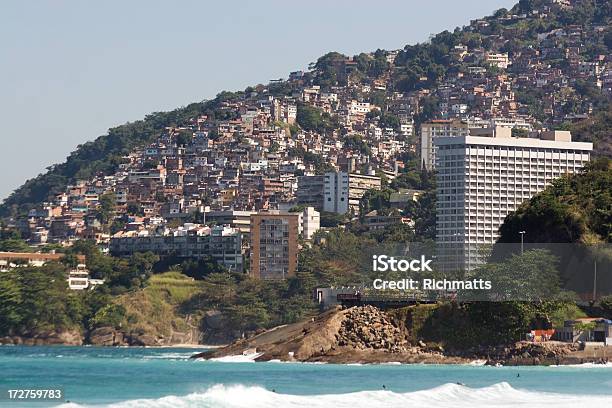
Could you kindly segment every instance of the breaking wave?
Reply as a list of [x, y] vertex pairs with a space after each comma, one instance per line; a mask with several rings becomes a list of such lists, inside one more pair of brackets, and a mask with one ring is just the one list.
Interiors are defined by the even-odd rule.
[[[344, 394], [312, 395], [308, 396], [283, 394], [255, 386], [231, 385], [233, 386], [214, 385], [202, 393], [195, 393], [184, 396], [168, 396], [157, 399], [132, 400], [108, 405], [109, 408], [137, 408], [141, 407], [166, 408], [198, 407], [207, 408], [243, 408], [298, 407], [319, 408], [329, 407], [346, 408], [372, 408], [415, 407], [456, 408], [467, 407], [471, 408], [486, 407], [512, 408], [523, 407], [532, 408], [558, 406], [577, 407], [612, 406], [612, 396], [567, 395], [529, 391], [512, 388], [508, 383], [505, 382], [482, 388], [475, 388], [454, 384], [446, 384], [432, 389], [405, 393], [381, 390], [377, 391], [366, 391]], [[81, 406], [76, 404], [64, 404], [64, 408]]]

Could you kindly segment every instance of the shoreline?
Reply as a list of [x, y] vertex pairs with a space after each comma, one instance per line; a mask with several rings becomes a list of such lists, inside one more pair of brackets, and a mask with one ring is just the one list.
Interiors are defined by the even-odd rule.
[[556, 364], [541, 363], [537, 364], [490, 364], [485, 360], [479, 359], [475, 359], [462, 362], [458, 361], [438, 361], [434, 362], [422, 361], [418, 362], [386, 361], [357, 361], [353, 362], [323, 361], [324, 360], [314, 361], [282, 360], [276, 359], [269, 360], [249, 359], [248, 356], [238, 355], [233, 356], [206, 358], [193, 356], [192, 359], [214, 362], [229, 363], [270, 363], [293, 364], [322, 365], [359, 366], [453, 366], [476, 367], [507, 368], [514, 367], [518, 368], [537, 367], [564, 368], [612, 368], [612, 360], [604, 363], [596, 361], [585, 361], [581, 363], [575, 363], [571, 362]]
[[82, 344], [80, 345], [67, 343], [27, 344], [0, 343], [0, 347], [6, 346], [7, 347], [80, 347], [87, 348], [91, 347], [110, 348], [110, 349], [117, 348], [127, 349], [131, 348], [138, 349], [159, 349], [164, 348], [173, 349], [177, 348], [190, 349], [202, 349], [211, 350], [218, 349], [228, 346], [226, 345], [186, 344], [159, 345], [147, 346], [126, 345], [114, 346], [91, 344]]
[[177, 344], [166, 346], [107, 346], [85, 345], [56, 344], [40, 345], [28, 345], [0, 344], [0, 348], [3, 346], [12, 347], [69, 347], [88, 348], [92, 347], [126, 349], [132, 348], [139, 349], [180, 349], [203, 350], [190, 356], [190, 360], [198, 360], [227, 363], [286, 363], [309, 364], [328, 364], [348, 366], [385, 365], [450, 365], [480, 367], [486, 366], [493, 367], [564, 367], [587, 368], [612, 368], [612, 361], [604, 361], [599, 357], [591, 357], [568, 355], [557, 358], [540, 359], [536, 358], [509, 360], [502, 363], [475, 356], [469, 357], [448, 356], [441, 354], [426, 354], [414, 355], [403, 353], [392, 353], [363, 350], [359, 353], [354, 353], [349, 350], [345, 353], [341, 351], [332, 355], [319, 355], [307, 360], [300, 360], [293, 358], [272, 358], [264, 353], [242, 354], [229, 354], [223, 353], [223, 348], [229, 346], [211, 345]]

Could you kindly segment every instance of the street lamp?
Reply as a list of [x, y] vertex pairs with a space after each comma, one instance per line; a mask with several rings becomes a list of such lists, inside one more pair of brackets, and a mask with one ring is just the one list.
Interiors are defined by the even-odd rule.
[[521, 255], [523, 254], [524, 248], [524, 234], [527, 232], [525, 231], [519, 231], [519, 233], [521, 237]]

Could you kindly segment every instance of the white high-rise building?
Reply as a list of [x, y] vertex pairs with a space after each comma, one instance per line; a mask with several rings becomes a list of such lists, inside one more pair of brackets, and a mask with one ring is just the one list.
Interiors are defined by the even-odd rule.
[[[334, 212], [338, 214], [344, 214], [350, 211], [355, 214], [359, 214], [359, 204], [361, 199], [368, 190], [381, 190], [381, 178], [372, 174], [368, 175], [356, 173], [336, 172], [327, 172], [323, 177], [323, 211], [330, 212]], [[302, 195], [308, 193], [308, 183], [303, 183], [304, 187]], [[311, 189], [310, 191], [311, 195], [315, 191]]]
[[327, 212], [332, 212], [340, 214], [345, 214], [349, 208], [349, 175], [345, 172], [329, 172], [324, 174], [323, 193], [323, 210]]
[[507, 214], [516, 210], [519, 205], [541, 191], [555, 179], [567, 173], [576, 173], [589, 161], [593, 143], [572, 142], [570, 133], [562, 131], [541, 132], [539, 139], [531, 138], [515, 138], [510, 136], [510, 129], [509, 128], [471, 129], [470, 136], [436, 138], [437, 199], [436, 227], [438, 244], [452, 248], [458, 248], [464, 257], [464, 265], [469, 268], [478, 254], [471, 253], [481, 244], [494, 244], [498, 237], [498, 230]]
[[310, 240], [313, 236], [320, 228], [320, 213], [312, 207], [306, 207], [300, 215], [299, 224], [299, 232], [305, 240]]
[[420, 155], [422, 169], [433, 170], [435, 167], [435, 148], [434, 139], [441, 137], [448, 137], [467, 136], [469, 132], [468, 124], [457, 120], [431, 120], [433, 121], [421, 124]]

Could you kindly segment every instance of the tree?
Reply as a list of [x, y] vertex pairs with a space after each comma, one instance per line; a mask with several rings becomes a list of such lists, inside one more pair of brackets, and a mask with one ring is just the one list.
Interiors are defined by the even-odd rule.
[[602, 297], [599, 301], [599, 304], [604, 313], [607, 318], [612, 319], [612, 295]]
[[379, 122], [379, 126], [383, 128], [391, 128], [397, 131], [399, 131], [401, 125], [400, 122], [399, 118], [395, 115], [390, 113], [383, 113], [380, 117]]
[[193, 139], [193, 135], [192, 132], [184, 131], [179, 131], [181, 132], [177, 135], [176, 142], [177, 146], [181, 146], [184, 147], [190, 145]]
[[330, 131], [338, 127], [338, 123], [334, 120], [331, 117], [328, 113], [324, 112], [317, 108], [305, 103], [299, 103], [297, 107], [297, 114], [296, 119], [298, 124], [304, 129], [310, 131], [316, 131], [320, 133]]
[[360, 135], [348, 135], [344, 140], [344, 148], [354, 150], [361, 153], [368, 156], [371, 152], [370, 148]]
[[104, 225], [108, 224], [114, 214], [116, 203], [116, 196], [112, 193], [107, 193], [99, 196], [99, 202], [98, 207], [96, 213], [96, 219]]
[[552, 298], [560, 293], [560, 279], [558, 269], [558, 259], [548, 251], [540, 249], [533, 249], [518, 255], [513, 255], [509, 258], [499, 263], [491, 263], [481, 266], [475, 273], [476, 277], [492, 283], [492, 290], [484, 295], [489, 299], [495, 301], [503, 300], [540, 301]]
[[125, 322], [126, 316], [126, 312], [125, 308], [121, 305], [112, 303], [108, 303], [97, 311], [91, 320], [90, 324], [92, 329], [98, 327], [103, 327], [108, 326], [116, 328], [120, 328]]
[[321, 211], [320, 216], [320, 223], [321, 227], [332, 228], [336, 227], [341, 224], [345, 221], [345, 217], [343, 214], [339, 214], [331, 212]]
[[415, 223], [414, 229], [415, 233], [415, 240], [420, 241], [431, 240], [435, 239], [436, 203], [436, 191], [430, 190], [419, 196], [416, 201], [409, 201], [403, 211], [404, 216], [411, 218]]
[[0, 240], [0, 252], [33, 252], [33, 250], [24, 240], [20, 239], [11, 238], [9, 239]]
[[378, 190], [374, 189], [369, 189], [371, 190], [366, 191], [360, 201], [360, 214], [363, 215], [373, 210], [388, 212], [390, 205], [390, 198], [391, 190], [389, 189]]
[[5, 335], [11, 333], [18, 335], [30, 333], [38, 333], [50, 330], [56, 330], [80, 328], [84, 310], [81, 299], [78, 294], [68, 289], [65, 267], [58, 263], [50, 263], [41, 267], [22, 267], [0, 274], [0, 333]]
[[197, 280], [205, 279], [208, 275], [212, 274], [223, 273], [227, 273], [227, 269], [222, 265], [218, 263], [210, 257], [206, 259], [193, 260], [195, 259], [189, 259], [182, 262], [181, 265], [182, 272], [186, 275], [191, 277]]
[[21, 286], [18, 280], [17, 271], [14, 270], [0, 273], [0, 333], [7, 334], [20, 326], [24, 318], [23, 315], [23, 311], [20, 306], [23, 300], [23, 295]]

